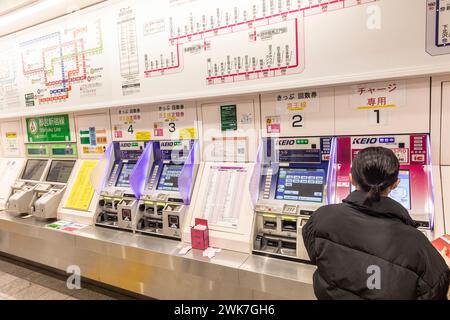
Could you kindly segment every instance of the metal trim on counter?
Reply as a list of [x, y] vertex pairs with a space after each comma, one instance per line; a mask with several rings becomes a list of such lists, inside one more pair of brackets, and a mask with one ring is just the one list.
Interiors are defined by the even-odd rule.
[[173, 240], [90, 226], [73, 232], [58, 231], [44, 227], [48, 222], [27, 218], [15, 217], [0, 211], [0, 251], [54, 268], [65, 271], [69, 265], [79, 265], [83, 277], [98, 281], [157, 299], [315, 299], [312, 286], [312, 275], [315, 270], [315, 266], [226, 250], [222, 250], [212, 259], [203, 256], [201, 250], [190, 250], [185, 256], [177, 253], [188, 244]]

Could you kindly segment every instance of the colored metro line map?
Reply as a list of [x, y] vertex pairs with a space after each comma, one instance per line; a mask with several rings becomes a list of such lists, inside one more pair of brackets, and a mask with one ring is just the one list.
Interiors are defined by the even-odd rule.
[[[145, 21], [143, 28], [143, 36], [140, 50], [144, 56], [143, 77], [147, 78], [183, 72], [185, 66], [198, 55], [202, 56], [206, 83], [210, 85], [301, 73], [305, 67], [304, 21], [310, 16], [348, 8], [359, 5], [374, 2], [378, 0], [262, 0], [240, 1], [236, 0], [222, 1], [198, 1], [172, 0], [168, 22], [163, 17]], [[122, 47], [123, 43], [132, 44], [129, 50], [136, 54], [136, 27], [130, 27], [129, 37], [126, 43], [123, 28], [119, 29]], [[154, 43], [166, 44], [154, 48]], [[124, 95], [128, 86], [123, 86]]]
[[25, 82], [24, 92], [25, 106], [32, 107], [52, 103], [60, 103], [67, 100], [74, 94], [81, 99], [98, 95], [102, 87], [102, 80], [103, 64], [100, 59], [103, 52], [103, 34], [100, 18], [92, 23], [71, 28], [66, 28], [24, 41], [19, 44], [20, 53], [21, 69]]
[[[228, 0], [110, 0], [74, 13], [4, 37], [0, 39], [0, 114], [13, 114], [20, 110], [32, 109], [36, 111], [63, 106], [74, 110], [111, 105], [111, 100], [124, 105], [228, 94], [230, 88], [240, 92], [254, 92], [259, 85], [267, 90], [274, 86], [293, 86], [297, 81], [303, 85], [316, 81], [328, 81], [380, 72], [380, 66], [374, 61], [381, 61], [387, 71], [405, 70], [414, 65], [428, 70], [437, 64], [445, 66], [449, 63], [444, 55], [450, 53], [450, 0], [426, 0], [426, 5], [406, 0]], [[392, 12], [400, 8], [409, 15], [427, 17], [426, 39], [412, 35], [424, 34], [424, 23], [413, 24], [399, 23], [396, 33], [388, 27], [374, 30], [365, 27], [371, 18], [382, 12]], [[378, 43], [396, 43], [382, 53], [368, 49]], [[390, 26], [395, 19], [407, 19], [384, 14], [383, 22]], [[409, 60], [403, 59], [409, 48], [415, 49]], [[399, 37], [403, 33], [408, 33], [408, 37]]]

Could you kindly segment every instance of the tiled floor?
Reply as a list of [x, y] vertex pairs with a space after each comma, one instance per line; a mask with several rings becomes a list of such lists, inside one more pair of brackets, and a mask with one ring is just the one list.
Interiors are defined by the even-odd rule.
[[82, 283], [80, 290], [71, 290], [67, 288], [64, 277], [39, 268], [0, 256], [0, 300], [10, 299], [15, 300], [106, 300], [131, 299], [131, 297], [107, 290], [90, 284]]

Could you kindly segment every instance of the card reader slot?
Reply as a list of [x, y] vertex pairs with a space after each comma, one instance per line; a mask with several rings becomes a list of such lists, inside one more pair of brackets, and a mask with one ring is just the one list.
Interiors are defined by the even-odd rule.
[[118, 217], [117, 214], [113, 213], [107, 213], [106, 211], [105, 216], [106, 219], [104, 220], [109, 221], [116, 222], [118, 221]]
[[162, 215], [163, 209], [164, 209], [164, 205], [158, 205], [157, 204], [156, 209], [158, 215]]
[[293, 232], [295, 232], [297, 229], [297, 221], [295, 220], [282, 220], [282, 231]]
[[287, 256], [296, 256], [296, 242], [282, 240], [281, 243], [281, 247], [279, 251], [280, 254]]
[[158, 222], [153, 220], [148, 220], [146, 225], [147, 225], [148, 228], [157, 228]]
[[266, 245], [270, 247], [277, 248], [279, 247], [279, 240], [273, 239], [266, 239]]
[[263, 226], [265, 229], [269, 229], [276, 230], [277, 226], [277, 222], [276, 219], [270, 218], [263, 218]]
[[163, 224], [162, 220], [156, 219], [150, 219], [143, 217], [138, 224], [138, 229], [141, 230], [146, 231], [151, 231], [155, 232], [157, 229], [161, 229], [163, 228]]
[[114, 206], [113, 205], [112, 201], [105, 201], [104, 206], [106, 209], [110, 209]]
[[146, 207], [145, 212], [148, 214], [153, 214], [155, 213], [155, 209], [154, 206], [148, 206], [150, 207]]
[[296, 242], [286, 241], [282, 240], [281, 243], [281, 247], [284, 249], [292, 250], [296, 250]]

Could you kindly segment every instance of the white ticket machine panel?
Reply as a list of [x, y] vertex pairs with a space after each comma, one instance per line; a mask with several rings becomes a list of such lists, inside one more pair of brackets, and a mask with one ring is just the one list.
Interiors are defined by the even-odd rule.
[[215, 103], [202, 104], [201, 108], [202, 122], [202, 161], [195, 187], [193, 198], [193, 202], [188, 211], [186, 222], [183, 228], [183, 241], [191, 243], [191, 226], [195, 225], [196, 217], [208, 220], [210, 246], [247, 253], [251, 253], [251, 247], [253, 228], [254, 199], [257, 187], [251, 184], [255, 171], [255, 165], [259, 132], [259, 109], [255, 108], [254, 99], [235, 101], [219, 101]]
[[153, 141], [148, 144], [132, 175], [132, 187], [135, 193], [140, 198], [138, 208], [135, 228], [137, 232], [149, 235], [162, 236], [181, 240], [182, 230], [186, 208], [189, 206], [195, 179], [198, 169], [198, 144], [197, 140], [172, 140], [168, 141]]
[[192, 211], [191, 220], [185, 228], [184, 233], [186, 240], [190, 240], [190, 225], [194, 225], [195, 218], [200, 218], [208, 220], [210, 246], [243, 252], [249, 252], [251, 240], [253, 216], [253, 206], [251, 199], [249, 187], [255, 163], [221, 163], [206, 163], [204, 167], [201, 179], [198, 183], [198, 196], [192, 207]]
[[2, 173], [0, 176], [0, 210], [4, 210], [8, 199], [12, 191], [12, 186], [19, 177], [20, 175], [26, 160], [24, 157], [24, 147], [21, 123], [19, 119], [17, 120], [8, 120], [0, 123], [0, 132], [1, 136], [0, 143], [0, 153], [2, 154], [2, 158], [0, 158], [0, 172]]
[[25, 158], [2, 158], [0, 161], [0, 172], [2, 173], [0, 177], [0, 210], [5, 210], [7, 200], [11, 194], [12, 190], [12, 186], [17, 180], [25, 162]]
[[327, 137], [312, 137], [306, 138], [294, 137], [292, 138], [266, 138], [262, 140], [261, 157], [261, 167], [259, 185], [259, 195], [255, 210], [255, 215], [253, 247], [253, 253], [294, 260], [308, 261], [309, 258], [303, 243], [302, 228], [308, 220], [312, 213], [321, 206], [329, 203], [330, 195], [328, 188], [330, 176], [330, 157], [333, 149], [334, 139]]
[[76, 160], [62, 159], [52, 159], [48, 171], [44, 180], [35, 187], [35, 191], [32, 199], [32, 203], [30, 207], [30, 213], [37, 218], [44, 219], [52, 219], [57, 217], [57, 210], [66, 188], [67, 183], [72, 173]]
[[138, 160], [143, 152], [145, 147], [145, 142], [141, 141], [132, 141], [128, 142], [112, 142], [113, 149], [111, 153], [105, 182], [101, 191], [95, 216], [95, 225], [103, 227], [116, 228], [133, 231], [133, 218], [136, 213], [138, 202], [135, 195], [131, 189], [130, 178]]
[[425, 230], [432, 230], [434, 221], [434, 205], [432, 171], [429, 138], [428, 134], [414, 134], [410, 135], [357, 136], [341, 137], [337, 138], [336, 175], [336, 203], [342, 202], [355, 187], [351, 187], [350, 176], [352, 161], [358, 152], [367, 147], [379, 146], [392, 149], [400, 161], [399, 186], [388, 195], [405, 207], [409, 212], [413, 220], [419, 223], [420, 227]]
[[15, 215], [21, 215], [28, 214], [30, 205], [31, 205], [35, 189], [39, 183], [43, 178], [49, 163], [49, 159], [28, 159], [22, 172], [19, 179], [12, 185], [12, 193], [7, 202], [6, 207], [6, 211]]

